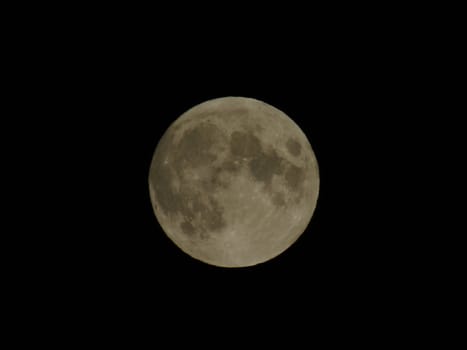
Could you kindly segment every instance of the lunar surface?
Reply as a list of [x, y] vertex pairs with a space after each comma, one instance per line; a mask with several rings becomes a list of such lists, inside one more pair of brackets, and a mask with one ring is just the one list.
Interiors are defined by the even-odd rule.
[[150, 197], [155, 214], [163, 230], [178, 247], [194, 258], [209, 264], [225, 267], [242, 267], [254, 265], [272, 259], [290, 247], [305, 230], [311, 219], [317, 202], [319, 187], [318, 165], [313, 151], [305, 134], [289, 117], [275, 107], [254, 99], [241, 97], [226, 97], [207, 101], [190, 109], [171, 124], [157, 145], [150, 167], [149, 178]]

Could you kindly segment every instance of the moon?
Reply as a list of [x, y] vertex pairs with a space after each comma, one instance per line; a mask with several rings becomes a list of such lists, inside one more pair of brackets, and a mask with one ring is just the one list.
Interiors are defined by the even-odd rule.
[[259, 100], [243, 97], [223, 97], [204, 102], [188, 110], [172, 123], [159, 141], [153, 156], [149, 172], [149, 189], [151, 201], [156, 218], [167, 236], [183, 251], [192, 257], [205, 263], [222, 267], [245, 267], [265, 262], [281, 254], [297, 240], [309, 224], [317, 203], [319, 188], [319, 173], [317, 160], [307, 137], [297, 124], [279, 109]]

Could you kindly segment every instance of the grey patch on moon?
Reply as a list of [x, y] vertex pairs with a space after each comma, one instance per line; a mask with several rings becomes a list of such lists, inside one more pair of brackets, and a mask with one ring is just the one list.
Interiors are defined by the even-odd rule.
[[303, 183], [304, 179], [305, 181], [304, 174], [304, 169], [296, 166], [294, 165], [290, 165], [285, 174], [285, 179], [288, 186], [292, 191], [298, 191]]
[[261, 144], [258, 138], [252, 133], [248, 133], [244, 132], [234, 131], [230, 138], [230, 150], [231, 154], [235, 157], [249, 158], [260, 155], [261, 150]]
[[185, 131], [177, 147], [177, 158], [174, 164], [175, 168], [179, 170], [184, 166], [191, 166], [198, 167], [210, 164], [213, 161], [218, 157], [215, 152], [211, 151], [211, 146], [216, 143], [217, 139], [219, 136], [218, 129], [214, 125], [207, 123], [203, 123], [196, 127]]
[[[232, 156], [247, 160], [250, 173], [256, 181], [264, 183], [266, 185], [270, 185], [273, 176], [282, 174], [284, 170], [283, 163], [284, 165], [285, 160], [277, 155], [277, 154], [273, 149], [266, 153], [259, 138], [255, 135], [254, 131], [244, 132], [234, 131], [231, 136], [230, 141], [230, 151]], [[234, 167], [234, 171], [239, 170]]]
[[240, 171], [242, 166], [240, 162], [237, 160], [225, 160], [221, 165], [221, 171], [226, 171], [233, 174], [238, 174]]
[[183, 221], [180, 226], [183, 232], [188, 235], [191, 235], [195, 233], [195, 228], [192, 224], [191, 222], [187, 221]]
[[169, 237], [185, 252], [202, 261], [219, 266], [247, 266], [266, 261], [279, 254], [295, 241], [303, 231], [311, 217], [316, 203], [319, 181], [316, 163], [312, 149], [302, 142], [304, 136], [288, 117], [278, 110], [260, 101], [244, 98], [221, 98], [203, 103], [186, 112], [169, 127], [156, 148], [151, 165], [149, 179], [151, 191], [151, 199], [156, 216]]
[[273, 204], [277, 207], [283, 207], [286, 203], [284, 194], [282, 192], [278, 192], [273, 195], [272, 200]]
[[263, 133], [264, 127], [257, 123], [255, 123], [253, 127], [255, 131], [256, 132], [260, 134], [262, 131]]
[[[196, 127], [185, 131], [178, 144], [174, 143], [174, 139], [171, 133], [164, 135], [156, 150], [153, 160], [151, 170], [156, 179], [154, 187], [156, 198], [163, 213], [172, 220], [182, 219], [179, 225], [182, 232], [190, 236], [196, 235], [200, 238], [205, 231], [213, 232], [220, 231], [225, 225], [222, 207], [215, 199], [208, 197], [207, 203], [203, 201], [199, 188], [190, 184], [192, 180], [187, 178], [186, 169], [194, 169], [209, 165], [217, 158], [216, 153], [211, 150], [211, 146], [216, 143], [219, 135], [215, 126], [206, 122]], [[181, 183], [181, 186], [176, 186], [175, 183]], [[171, 157], [163, 157], [170, 154]]]
[[253, 176], [257, 181], [265, 183], [266, 185], [270, 185], [273, 176], [282, 174], [284, 170], [283, 165], [284, 159], [278, 156], [274, 151], [270, 153], [262, 153], [257, 156], [250, 161], [249, 166], [250, 171]]
[[294, 156], [299, 156], [301, 152], [301, 145], [299, 142], [292, 138], [289, 138], [286, 144], [286, 146], [290, 154], [291, 154]]

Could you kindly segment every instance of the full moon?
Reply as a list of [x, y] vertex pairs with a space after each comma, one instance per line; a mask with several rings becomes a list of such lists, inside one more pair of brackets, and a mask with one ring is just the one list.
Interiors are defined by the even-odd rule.
[[195, 106], [184, 113], [170, 125], [158, 143], [149, 169], [149, 187], [151, 201], [156, 218], [166, 234], [180, 249], [194, 258], [209, 264], [224, 267], [243, 267], [255, 265], [269, 260], [281, 254], [297, 240], [309, 224], [317, 203], [319, 188], [319, 174], [317, 160], [307, 137], [297, 124], [284, 113], [271, 105], [255, 99], [242, 97], [226, 97], [210, 100]]

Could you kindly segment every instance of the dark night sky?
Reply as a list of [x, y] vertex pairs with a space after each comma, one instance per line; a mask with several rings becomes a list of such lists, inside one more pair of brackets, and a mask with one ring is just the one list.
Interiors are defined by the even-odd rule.
[[[215, 290], [234, 297], [270, 293], [276, 297], [298, 299], [293, 295], [314, 295], [318, 298], [338, 298], [344, 288], [347, 296], [364, 288], [379, 288], [380, 278], [390, 263], [384, 260], [390, 241], [398, 238], [397, 234], [389, 232], [390, 223], [380, 196], [394, 195], [389, 185], [380, 183], [380, 173], [393, 171], [379, 161], [388, 155], [388, 146], [381, 145], [392, 122], [387, 98], [377, 81], [388, 78], [387, 72], [381, 73], [376, 62], [369, 63], [358, 58], [342, 58], [343, 52], [314, 50], [310, 52], [292, 52], [287, 58], [271, 59], [268, 54], [254, 57], [232, 56], [229, 52], [212, 54], [210, 59], [191, 57], [188, 52], [179, 57], [157, 60], [158, 51], [150, 51], [152, 56], [106, 63], [92, 71], [98, 81], [83, 82], [83, 102], [76, 122], [83, 123], [83, 137], [86, 153], [84, 161], [85, 192], [90, 219], [83, 239], [95, 268], [89, 266], [98, 283], [123, 284], [129, 293], [167, 293], [171, 298], [190, 289], [203, 300]], [[147, 176], [151, 158], [158, 141], [170, 123], [189, 108], [208, 99], [223, 96], [243, 96], [257, 98], [275, 106], [291, 116], [309, 137], [320, 167], [321, 185], [317, 208], [308, 229], [290, 249], [274, 260], [245, 270], [229, 270], [212, 267], [192, 259], [176, 248], [162, 232], [153, 214], [148, 195]]]
[[[309, 34], [295, 38], [265, 31], [247, 40], [238, 32], [220, 39], [212, 35], [170, 37], [155, 29], [144, 36], [137, 26], [131, 31], [123, 30], [110, 35], [108, 30], [67, 35], [54, 59], [43, 59], [52, 70], [38, 71], [36, 81], [49, 81], [48, 100], [37, 100], [38, 106], [50, 106], [50, 118], [40, 121], [56, 131], [45, 151], [61, 151], [49, 161], [59, 168], [49, 183], [62, 184], [54, 202], [56, 231], [46, 243], [53, 252], [48, 258], [51, 279], [62, 276], [60, 281], [81, 297], [76, 303], [86, 308], [95, 305], [111, 315], [124, 314], [146, 318], [168, 309], [163, 315], [209, 313], [274, 315], [274, 309], [305, 315], [318, 312], [331, 318], [334, 313], [350, 315], [365, 307], [371, 315], [373, 302], [390, 309], [396, 302], [399, 291], [391, 281], [410, 278], [401, 273], [408, 239], [399, 223], [405, 214], [396, 204], [402, 194], [398, 185], [408, 160], [394, 156], [401, 148], [399, 141], [404, 138], [405, 119], [410, 111], [403, 108], [413, 82], [401, 75], [407, 62], [388, 48], [390, 44], [384, 32], [352, 31], [323, 26]], [[158, 141], [171, 122], [192, 106], [212, 98], [225, 96], [245, 96], [265, 101], [288, 114], [308, 136], [316, 155], [320, 171], [320, 193], [315, 213], [307, 230], [298, 241], [279, 257], [258, 266], [242, 269], [223, 269], [201, 263], [182, 252], [163, 233], [152, 211], [147, 180], [151, 158]], [[48, 89], [37, 82], [31, 89]]]

